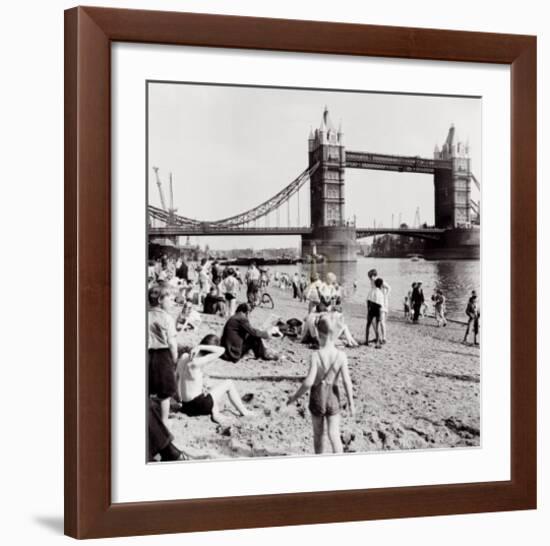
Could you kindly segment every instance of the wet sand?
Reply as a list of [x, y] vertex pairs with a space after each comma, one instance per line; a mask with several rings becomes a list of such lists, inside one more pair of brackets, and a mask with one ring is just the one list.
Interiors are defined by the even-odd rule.
[[[362, 346], [347, 350], [357, 412], [353, 418], [343, 408], [341, 429], [345, 452], [478, 446], [480, 441], [480, 348], [461, 343], [465, 326], [450, 322], [447, 327], [437, 328], [433, 319], [427, 318], [417, 325], [405, 322], [400, 312], [390, 312], [387, 323], [388, 343], [380, 349]], [[227, 426], [218, 426], [207, 417], [189, 417], [180, 413], [171, 413], [170, 424], [175, 444], [193, 456], [208, 458], [278, 456], [313, 454], [313, 440], [307, 395], [290, 407], [284, 407], [288, 394], [296, 390], [307, 371], [311, 349], [296, 340], [285, 338], [268, 340], [269, 347], [285, 356], [281, 362], [267, 362], [254, 360], [251, 354], [235, 364], [219, 360], [206, 368], [206, 386], [212, 386], [225, 379], [233, 379], [240, 393], [247, 401], [246, 406], [257, 414], [253, 417], [239, 418], [227, 399], [222, 406]], [[251, 323], [258, 328], [274, 313], [286, 321], [289, 317], [303, 319], [307, 310], [306, 304], [293, 300], [291, 292], [269, 287], [275, 302], [275, 310], [255, 309], [251, 315]], [[206, 333], [221, 334], [224, 318], [202, 314], [203, 320], [197, 332], [180, 333], [178, 341], [183, 344], [197, 344]], [[364, 343], [365, 306], [350, 304], [343, 307], [347, 323], [357, 341]]]

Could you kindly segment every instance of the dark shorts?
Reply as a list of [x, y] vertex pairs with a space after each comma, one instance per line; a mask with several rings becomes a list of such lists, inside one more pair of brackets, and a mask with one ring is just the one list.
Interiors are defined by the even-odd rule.
[[250, 280], [248, 283], [247, 287], [247, 291], [250, 293], [257, 293], [259, 290], [260, 285], [258, 280]]
[[174, 396], [177, 391], [175, 368], [171, 353], [169, 349], [149, 349], [148, 353], [149, 359], [149, 382], [148, 386], [149, 390], [149, 394], [155, 395], [162, 400]]
[[180, 411], [185, 414], [189, 416], [211, 415], [214, 403], [212, 396], [208, 393], [204, 393], [199, 395], [193, 399], [187, 402], [182, 402], [182, 405]]
[[375, 319], [380, 320], [381, 314], [381, 305], [376, 303], [369, 300], [367, 306], [367, 319], [371, 318], [370, 319], [370, 320]]

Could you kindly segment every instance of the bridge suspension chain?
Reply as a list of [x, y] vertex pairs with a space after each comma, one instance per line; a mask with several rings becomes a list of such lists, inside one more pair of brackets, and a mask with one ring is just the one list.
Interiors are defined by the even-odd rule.
[[290, 198], [302, 188], [319, 166], [317, 162], [315, 165], [306, 169], [295, 179], [288, 185], [275, 195], [259, 205], [240, 214], [214, 221], [203, 221], [175, 214], [170, 214], [162, 209], [149, 204], [148, 210], [150, 217], [172, 225], [199, 228], [203, 225], [207, 225], [214, 228], [219, 227], [242, 227], [246, 225], [253, 225], [257, 228], [257, 220], [266, 217], [270, 212], [277, 211], [277, 223], [279, 223], [279, 208], [287, 201], [287, 226], [290, 227], [290, 207], [289, 202]]

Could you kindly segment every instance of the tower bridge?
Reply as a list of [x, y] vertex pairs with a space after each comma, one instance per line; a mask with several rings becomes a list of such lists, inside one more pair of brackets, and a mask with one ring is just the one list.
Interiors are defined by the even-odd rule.
[[[405, 156], [346, 150], [341, 127], [335, 128], [325, 107], [320, 126], [308, 135], [308, 167], [274, 196], [259, 205], [239, 214], [219, 220], [205, 221], [174, 214], [176, 210], [149, 206], [149, 240], [182, 236], [242, 235], [300, 235], [303, 255], [318, 253], [324, 255], [330, 261], [356, 261], [357, 239], [375, 235], [390, 234], [427, 239], [427, 249], [439, 256], [479, 258], [479, 203], [473, 200], [471, 194], [471, 181], [479, 188], [479, 183], [472, 173], [468, 145], [456, 140], [454, 125], [450, 127], [447, 137], [441, 148], [435, 147], [433, 159], [416, 156]], [[361, 228], [346, 219], [345, 174], [347, 169], [360, 169], [429, 174], [434, 176], [435, 227]], [[309, 219], [300, 218], [300, 194], [309, 193]], [[291, 212], [291, 202], [297, 202], [297, 207]]]

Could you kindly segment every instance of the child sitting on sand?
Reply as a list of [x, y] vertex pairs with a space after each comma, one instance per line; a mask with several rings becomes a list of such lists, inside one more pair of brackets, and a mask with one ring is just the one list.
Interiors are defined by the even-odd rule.
[[204, 381], [203, 368], [216, 360], [224, 353], [225, 349], [219, 345], [220, 339], [212, 333], [203, 338], [199, 345], [188, 353], [182, 353], [177, 362], [178, 391], [182, 404], [180, 411], [190, 416], [210, 415], [213, 422], [222, 423], [219, 407], [223, 397], [226, 393], [229, 400], [242, 416], [250, 416], [254, 413], [246, 409], [232, 380], [223, 381], [207, 391], [204, 387]]
[[192, 301], [189, 298], [184, 304], [180, 314], [177, 319], [176, 325], [178, 330], [196, 330], [200, 324], [202, 320], [200, 315], [193, 305]]
[[348, 368], [347, 355], [334, 346], [336, 329], [333, 321], [329, 315], [321, 315], [316, 325], [319, 337], [320, 349], [312, 354], [308, 373], [303, 382], [296, 392], [288, 398], [287, 405], [292, 404], [308, 391], [310, 391], [309, 407], [312, 418], [314, 441], [314, 450], [316, 454], [323, 453], [323, 438], [326, 426], [333, 453], [343, 453], [343, 448], [340, 436], [340, 404], [338, 382], [340, 378], [342, 379], [351, 417], [355, 414], [355, 408], [351, 381]]

